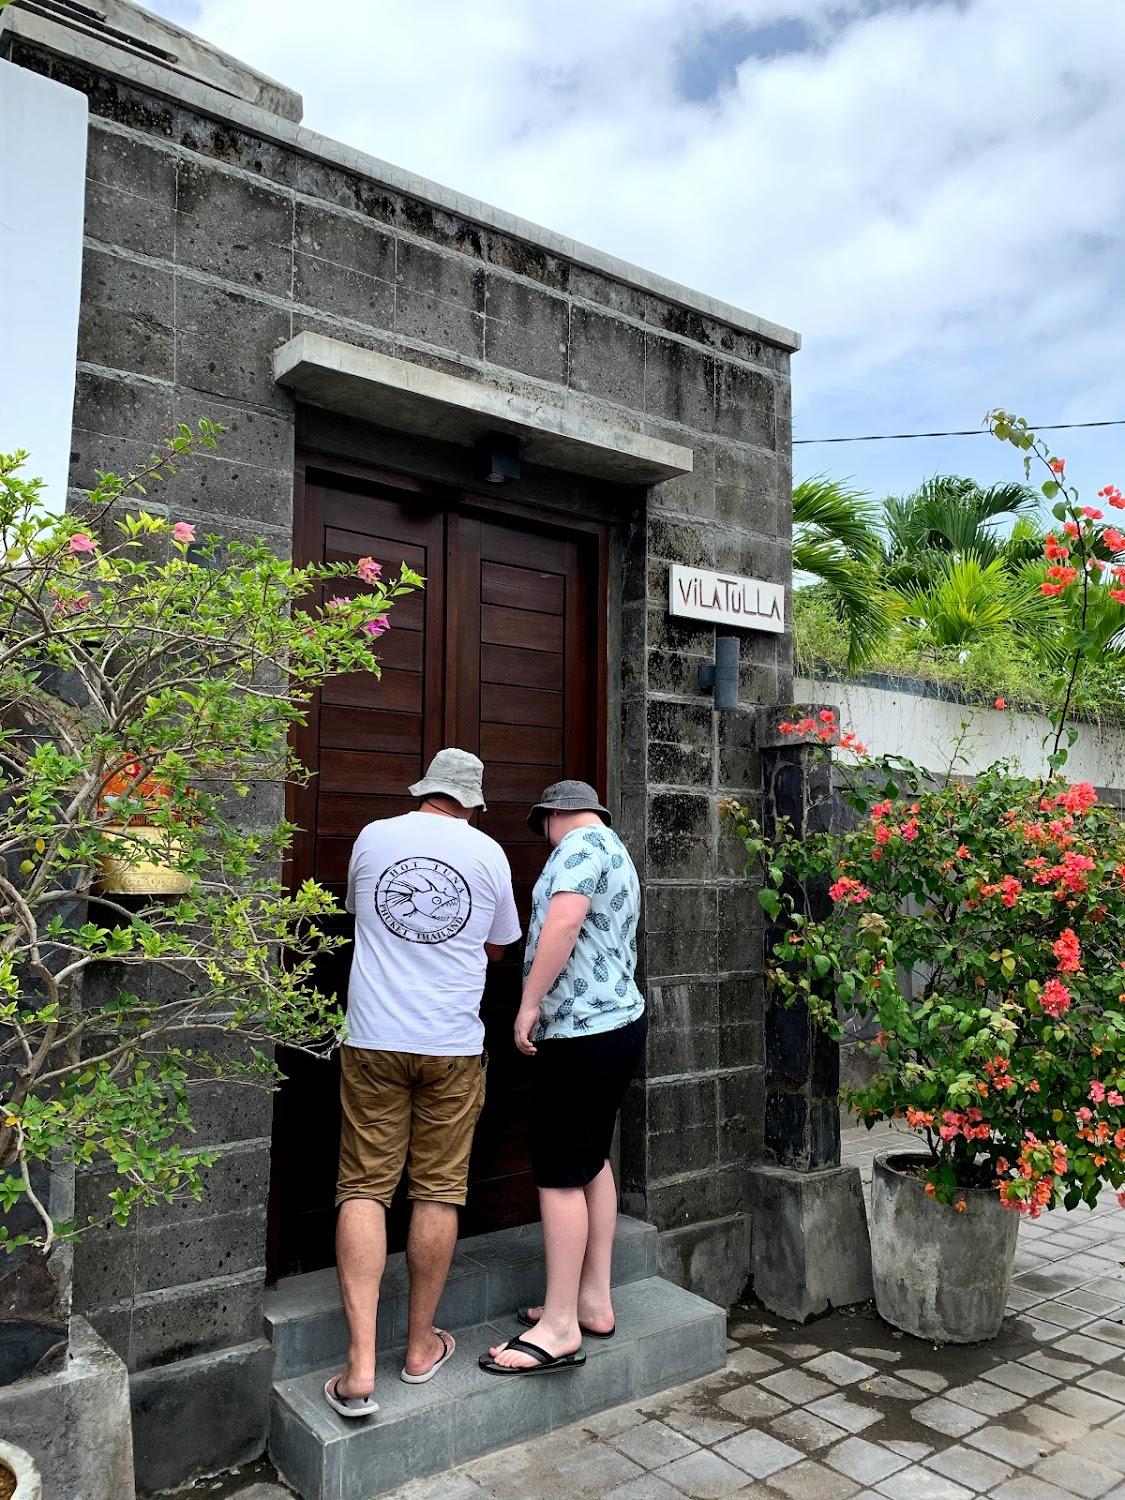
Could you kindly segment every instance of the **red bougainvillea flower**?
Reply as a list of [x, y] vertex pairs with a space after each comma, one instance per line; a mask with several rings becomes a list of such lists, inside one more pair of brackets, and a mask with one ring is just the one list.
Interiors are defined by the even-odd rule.
[[970, 858], [970, 851], [966, 845], [960, 844], [956, 851], [956, 857], [961, 859]]
[[1054, 564], [1048, 570], [1048, 577], [1054, 581], [1060, 583], [1065, 587], [1076, 581], [1078, 573], [1076, 568], [1059, 564]]
[[997, 697], [994, 702], [994, 708], [998, 710], [1005, 710], [1007, 707], [1007, 701], [1002, 697]]
[[817, 716], [822, 723], [831, 724], [835, 724], [835, 714], [833, 710], [829, 708], [824, 708], [819, 711]]
[[1061, 545], [1055, 535], [1051, 533], [1046, 537], [1044, 547], [1044, 555], [1051, 561], [1064, 560], [1070, 556], [1070, 549]]
[[1054, 597], [1062, 594], [1065, 590], [1065, 584], [1045, 582], [1040, 585], [1040, 590], [1043, 595], [1049, 597]]
[[1125, 497], [1117, 486], [1108, 485], [1098, 491], [1099, 498], [1104, 498], [1113, 508], [1125, 509]]
[[1073, 537], [1077, 537], [1080, 533], [1080, 528], [1077, 522], [1068, 519], [1063, 526], [1063, 530], [1066, 535]]
[[1081, 947], [1079, 939], [1072, 929], [1068, 927], [1062, 931], [1059, 937], [1052, 945], [1052, 950], [1058, 962], [1058, 968], [1061, 973], [1076, 972], [1081, 966]]
[[912, 817], [900, 826], [899, 831], [906, 842], [911, 843], [915, 841], [919, 836], [920, 828], [916, 818]]
[[1061, 476], [1064, 472], [1065, 468], [1065, 460], [1056, 458], [1049, 461], [1049, 466], [1054, 474]]
[[873, 821], [878, 822], [890, 815], [893, 810], [893, 804], [889, 799], [874, 804], [871, 809], [871, 817]]
[[857, 880], [848, 876], [842, 876], [830, 886], [829, 891], [830, 898], [835, 902], [844, 902], [855, 905], [861, 903], [870, 896], [870, 890]]
[[1043, 1011], [1049, 1015], [1056, 1016], [1063, 1014], [1071, 1007], [1071, 993], [1057, 978], [1051, 978], [1044, 986], [1040, 996], [1040, 1001]]
[[1092, 783], [1087, 781], [1074, 783], [1054, 799], [1054, 806], [1064, 808], [1069, 812], [1079, 814], [1086, 812], [1098, 802], [1097, 792]]
[[1109, 549], [1115, 553], [1125, 551], [1125, 534], [1112, 526], [1105, 526], [1101, 533], [1101, 539]]
[[1112, 588], [1108, 590], [1109, 597], [1121, 604], [1125, 604], [1125, 588]]
[[96, 551], [97, 544], [86, 532], [79, 532], [72, 535], [69, 540], [69, 550], [73, 555], [92, 554]]
[[382, 569], [381, 565], [369, 556], [361, 558], [357, 564], [356, 571], [358, 577], [366, 583], [373, 584], [379, 579]]
[[787, 720], [779, 722], [778, 731], [783, 734], [788, 735], [795, 733], [796, 729], [796, 725], [792, 722]]
[[1081, 514], [1085, 517], [1092, 520], [1098, 520], [1102, 519], [1103, 513], [1100, 509], [1089, 506], [1085, 506], [1081, 508]]
[[172, 527], [172, 536], [174, 541], [181, 544], [186, 544], [194, 542], [196, 538], [195, 525], [180, 520]]

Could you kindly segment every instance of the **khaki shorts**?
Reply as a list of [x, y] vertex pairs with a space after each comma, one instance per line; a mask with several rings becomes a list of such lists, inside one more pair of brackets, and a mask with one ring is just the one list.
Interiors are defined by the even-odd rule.
[[409, 1196], [414, 1200], [462, 1205], [466, 1202], [468, 1165], [475, 1128], [485, 1099], [485, 1067], [482, 1055], [449, 1057], [363, 1049], [345, 1045], [341, 1049], [341, 1137], [336, 1204], [355, 1198], [374, 1199], [388, 1207], [406, 1166]]

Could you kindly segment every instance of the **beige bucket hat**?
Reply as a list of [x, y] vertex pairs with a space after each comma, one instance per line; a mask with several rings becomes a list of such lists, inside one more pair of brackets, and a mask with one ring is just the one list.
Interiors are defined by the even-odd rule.
[[487, 811], [483, 795], [484, 763], [474, 754], [458, 748], [444, 748], [434, 756], [423, 778], [408, 788], [412, 796], [422, 798], [431, 795], [442, 795], [450, 797], [466, 808]]

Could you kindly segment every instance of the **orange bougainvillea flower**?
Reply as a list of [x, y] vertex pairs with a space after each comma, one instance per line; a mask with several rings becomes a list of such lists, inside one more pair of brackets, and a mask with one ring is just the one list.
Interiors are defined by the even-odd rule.
[[927, 1183], [925, 1186], [925, 1195], [932, 1198], [936, 1195], [936, 1189], [933, 1183]]
[[968, 1207], [965, 1199], [961, 1198], [956, 1201], [953, 1205], [954, 1211], [960, 1213], [964, 1213]]

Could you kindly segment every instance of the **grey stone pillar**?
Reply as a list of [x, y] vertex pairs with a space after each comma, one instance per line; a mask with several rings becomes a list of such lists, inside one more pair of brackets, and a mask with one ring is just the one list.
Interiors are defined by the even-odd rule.
[[[840, 1167], [839, 1044], [816, 1026], [804, 1004], [785, 1004], [767, 978], [765, 1016], [765, 1083], [764, 1162], [751, 1173], [752, 1284], [755, 1295], [774, 1312], [801, 1321], [834, 1307], [866, 1300], [872, 1295], [870, 1249], [859, 1169]], [[762, 771], [762, 827], [768, 838], [784, 823], [801, 838], [831, 829], [833, 812], [831, 764], [814, 731], [802, 736], [780, 734], [778, 722], [817, 717], [823, 705], [799, 705], [785, 711], [761, 710], [757, 725]], [[814, 919], [825, 915], [830, 902], [823, 882], [803, 886], [794, 880], [788, 888], [800, 911]], [[766, 961], [785, 929], [782, 921], [766, 928]]]

